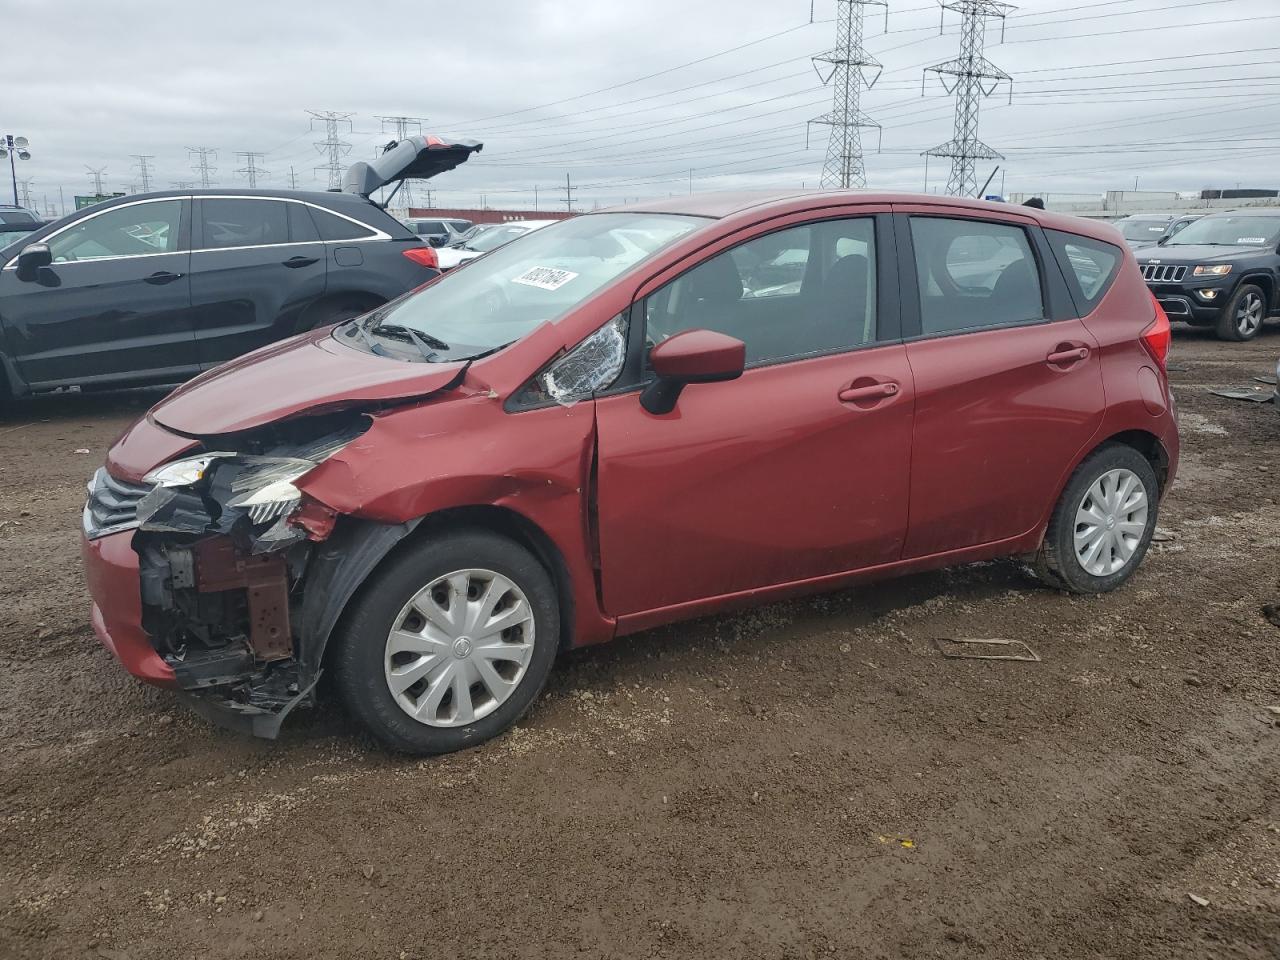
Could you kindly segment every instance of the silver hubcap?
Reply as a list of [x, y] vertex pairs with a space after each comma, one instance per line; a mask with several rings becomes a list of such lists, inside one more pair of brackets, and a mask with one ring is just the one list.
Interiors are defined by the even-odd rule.
[[467, 569], [439, 577], [418, 592], [401, 610], [386, 641], [385, 674], [390, 693], [402, 710], [419, 722], [436, 727], [457, 727], [473, 723], [495, 710], [515, 691], [525, 674], [534, 645], [534, 618], [528, 599], [516, 584], [491, 570]]
[[1145, 487], [1137, 475], [1127, 469], [1116, 469], [1103, 474], [1090, 486], [1078, 508], [1075, 525], [1074, 542], [1076, 557], [1081, 567], [1092, 576], [1106, 576], [1121, 570], [1130, 562], [1146, 531], [1149, 504]]
[[1262, 298], [1255, 294], [1249, 294], [1243, 300], [1238, 310], [1236, 319], [1239, 332], [1246, 335], [1250, 335], [1259, 329], [1262, 325], [1264, 304]]

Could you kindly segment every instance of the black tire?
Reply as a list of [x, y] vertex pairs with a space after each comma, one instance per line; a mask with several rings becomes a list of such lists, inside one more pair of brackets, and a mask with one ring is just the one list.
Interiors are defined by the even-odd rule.
[[[473, 747], [501, 734], [518, 721], [538, 697], [552, 669], [559, 644], [560, 620], [556, 589], [548, 572], [530, 552], [507, 538], [484, 530], [447, 532], [407, 546], [375, 573], [346, 615], [330, 651], [337, 689], [350, 712], [380, 741], [393, 750], [418, 755], [440, 754]], [[432, 726], [411, 717], [392, 696], [385, 671], [388, 636], [397, 617], [414, 596], [438, 578], [466, 568], [492, 571], [513, 582], [526, 597], [533, 616], [533, 644], [525, 670], [516, 687], [491, 711], [468, 725], [452, 727]]]
[[300, 333], [336, 324], [368, 312], [382, 305], [382, 301], [355, 296], [316, 303], [302, 314], [294, 333]]
[[[1107, 444], [1090, 454], [1073, 473], [1055, 508], [1034, 564], [1035, 573], [1046, 585], [1078, 594], [1100, 594], [1116, 589], [1130, 578], [1141, 563], [1149, 547], [1158, 519], [1159, 497], [1158, 479], [1149, 461], [1134, 448], [1121, 444]], [[1147, 512], [1145, 526], [1129, 560], [1120, 569], [1105, 575], [1096, 575], [1085, 569], [1075, 550], [1076, 516], [1091, 486], [1112, 470], [1127, 470], [1141, 481], [1147, 500]]]
[[[1269, 305], [1265, 292], [1259, 287], [1253, 284], [1246, 283], [1241, 285], [1228, 302], [1216, 322], [1216, 334], [1219, 339], [1228, 341], [1241, 342], [1253, 339], [1258, 335], [1269, 312]], [[1252, 312], [1255, 307], [1259, 312], [1255, 321], [1246, 319], [1246, 311]]]

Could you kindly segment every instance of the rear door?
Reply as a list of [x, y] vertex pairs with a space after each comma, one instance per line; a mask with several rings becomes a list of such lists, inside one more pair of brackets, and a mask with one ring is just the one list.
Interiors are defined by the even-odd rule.
[[0, 318], [7, 347], [25, 381], [36, 387], [75, 384], [142, 382], [179, 382], [199, 371], [190, 310], [188, 225], [191, 201], [180, 197], [140, 200], [92, 212], [44, 238], [50, 247], [54, 262], [33, 281], [20, 281], [12, 263], [0, 272]]
[[921, 557], [1017, 537], [1033, 530], [1047, 513], [1063, 475], [1100, 426], [1105, 406], [1097, 342], [1074, 313], [1062, 275], [1039, 227], [1032, 220], [1015, 215], [995, 216], [922, 205], [895, 208], [903, 267], [904, 329], [916, 393], [911, 479], [911, 519], [904, 557]]
[[208, 368], [295, 332], [306, 308], [324, 295], [326, 282], [326, 251], [305, 204], [271, 197], [197, 197], [191, 285], [195, 333], [201, 366]]
[[689, 385], [670, 414], [648, 414], [633, 390], [596, 399], [599, 456], [598, 519], [605, 610], [621, 617], [898, 560], [906, 531], [912, 406], [912, 380], [897, 333], [896, 274], [890, 217], [864, 206], [816, 223], [811, 215], [790, 217], [714, 245], [698, 259], [666, 273], [632, 313], [632, 336], [648, 347], [687, 329], [712, 329], [740, 339], [747, 344], [747, 371], [736, 381]]

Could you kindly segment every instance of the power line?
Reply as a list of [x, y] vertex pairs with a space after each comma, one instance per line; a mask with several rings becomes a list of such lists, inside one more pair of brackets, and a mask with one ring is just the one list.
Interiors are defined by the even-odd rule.
[[[884, 67], [865, 50], [863, 43], [866, 7], [870, 5], [884, 6], [887, 31], [888, 9], [887, 0], [838, 0], [836, 47], [813, 58], [815, 69], [825, 85], [832, 85], [833, 103], [831, 111], [809, 122], [832, 127], [820, 183], [823, 188], [866, 188], [866, 178], [861, 137], [862, 128], [880, 128], [861, 108], [861, 94], [864, 84], [869, 91], [873, 87]], [[831, 72], [823, 79], [820, 64], [830, 64]]]
[[87, 176], [94, 181], [95, 196], [103, 196], [103, 178], [106, 172], [106, 168], [93, 168], [86, 165]]
[[148, 162], [154, 159], [154, 155], [130, 155], [137, 162], [134, 166], [138, 169], [142, 192], [146, 193], [150, 192], [151, 177], [151, 173]]
[[207, 189], [213, 184], [212, 175], [216, 173], [216, 167], [211, 166], [211, 161], [216, 161], [217, 155], [217, 149], [205, 147], [188, 147], [188, 152], [192, 160], [192, 170], [198, 174], [201, 187]]
[[[998, 0], [948, 0], [940, 4], [943, 11], [950, 9], [962, 16], [960, 55], [956, 58], [930, 67], [925, 71], [938, 74], [944, 88], [956, 98], [953, 139], [925, 152], [925, 156], [950, 158], [952, 162], [946, 193], [955, 196], [972, 196], [977, 192], [976, 161], [1004, 158], [978, 138], [979, 105], [982, 97], [989, 96], [1001, 81], [1013, 82], [1008, 75], [984, 57], [986, 23], [988, 19], [1003, 19], [1015, 8]], [[954, 78], [949, 87], [946, 78]]]
[[351, 144], [339, 138], [339, 126], [345, 122], [350, 132], [352, 114], [329, 111], [308, 111], [312, 119], [313, 130], [317, 120], [325, 122], [325, 139], [314, 144], [315, 148], [323, 155], [327, 153], [328, 162], [315, 167], [316, 171], [323, 170], [328, 172], [329, 189], [339, 189], [342, 185], [342, 158], [351, 151]]
[[263, 152], [237, 152], [236, 156], [244, 162], [245, 166], [238, 169], [235, 172], [246, 177], [250, 189], [256, 188], [258, 177], [268, 178], [270, 173], [257, 165], [265, 157]]

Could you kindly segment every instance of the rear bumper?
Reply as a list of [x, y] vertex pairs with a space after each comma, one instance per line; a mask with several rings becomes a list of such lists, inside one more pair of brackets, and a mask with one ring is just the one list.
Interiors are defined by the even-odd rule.
[[156, 651], [141, 624], [142, 615], [138, 558], [132, 547], [133, 531], [128, 531], [91, 540], [81, 534], [81, 550], [86, 579], [92, 600], [91, 622], [98, 639], [133, 676], [154, 685], [171, 688], [177, 686], [174, 672]]

